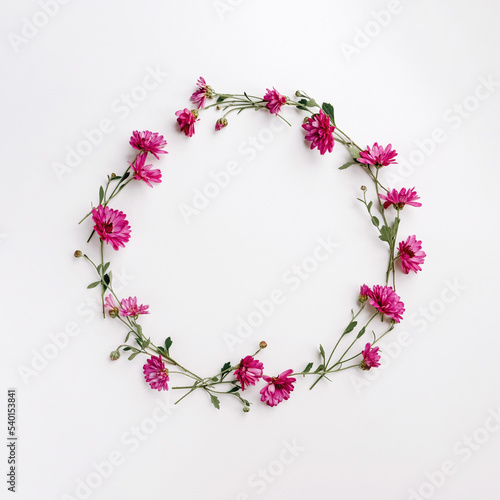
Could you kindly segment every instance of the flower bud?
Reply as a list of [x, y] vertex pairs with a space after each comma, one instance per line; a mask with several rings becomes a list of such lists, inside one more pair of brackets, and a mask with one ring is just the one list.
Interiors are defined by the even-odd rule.
[[112, 351], [110, 354], [110, 359], [113, 361], [118, 360], [120, 357], [120, 353], [117, 349], [116, 351]]
[[112, 175], [110, 176], [112, 180], [113, 179], [116, 178], [116, 174], [114, 172], [110, 174]]
[[227, 126], [228, 124], [228, 122], [226, 118], [221, 118], [216, 121], [215, 130], [218, 131]]
[[263, 349], [267, 347], [267, 342], [263, 341], [261, 341], [259, 345], [260, 349]]
[[74, 252], [74, 256], [75, 258], [79, 258], [83, 256], [83, 253], [79, 250], [78, 250]]
[[190, 110], [191, 114], [193, 115], [195, 119], [198, 119], [199, 115], [199, 113], [197, 109], [192, 109], [194, 110]]
[[243, 412], [248, 412], [250, 411], [250, 407], [248, 406], [244, 406], [243, 408]]
[[302, 95], [301, 91], [298, 90], [295, 92], [295, 96], [300, 97], [302, 97]]
[[109, 311], [109, 316], [112, 318], [117, 318], [119, 315], [119, 309], [116, 307], [110, 310]]
[[362, 185], [360, 189], [365, 192], [367, 191], [367, 187], [363, 185]]

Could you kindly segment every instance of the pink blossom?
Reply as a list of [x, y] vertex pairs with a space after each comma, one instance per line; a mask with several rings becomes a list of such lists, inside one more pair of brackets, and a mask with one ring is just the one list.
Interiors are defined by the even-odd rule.
[[293, 384], [297, 379], [288, 376], [294, 371], [290, 368], [276, 377], [269, 377], [265, 375], [263, 377], [268, 384], [260, 391], [261, 397], [261, 401], [272, 407], [275, 406], [284, 400], [289, 399], [291, 393], [294, 389]]
[[400, 262], [401, 262], [403, 273], [408, 274], [412, 269], [415, 273], [422, 270], [419, 264], [423, 264], [426, 253], [422, 250], [421, 241], [417, 241], [415, 235], [413, 235], [408, 237], [406, 241], [400, 242], [398, 246]]
[[157, 183], [161, 183], [161, 179], [162, 175], [160, 169], [152, 169], [153, 164], [145, 165], [147, 154], [138, 154], [134, 163], [128, 162], [133, 170], [134, 172], [134, 178], [138, 180], [142, 180], [151, 187], [153, 187], [151, 182]]
[[399, 297], [390, 286], [383, 286], [375, 285], [372, 289], [371, 293], [369, 296], [369, 304], [377, 309], [382, 314], [392, 318], [395, 322], [399, 323], [402, 318], [402, 315], [405, 310], [404, 308], [404, 304]]
[[159, 391], [164, 390], [168, 390], [168, 383], [169, 379], [168, 372], [161, 356], [151, 356], [143, 366], [143, 371], [145, 378], [146, 382], [149, 383], [150, 387]]
[[114, 250], [118, 250], [120, 246], [124, 247], [125, 243], [129, 241], [131, 229], [126, 219], [126, 215], [123, 212], [99, 205], [98, 207], [92, 209], [92, 217], [95, 224], [94, 229], [97, 233], [102, 241], [109, 243], [113, 246]]
[[110, 294], [105, 298], [104, 303], [104, 308], [110, 312], [114, 311], [118, 311], [120, 309], [120, 305], [116, 302], [114, 297], [112, 297], [114, 296]]
[[130, 145], [134, 148], [139, 150], [143, 153], [147, 153], [149, 152], [159, 159], [158, 154], [167, 154], [168, 152], [162, 149], [167, 143], [162, 136], [157, 133], [153, 133], [149, 131], [137, 132], [139, 131], [134, 131], [130, 140]]
[[240, 382], [242, 391], [245, 390], [245, 385], [254, 385], [263, 375], [263, 369], [264, 367], [262, 363], [251, 356], [247, 356], [241, 360], [234, 374], [235, 378]]
[[367, 343], [364, 350], [362, 352], [363, 359], [360, 364], [360, 367], [364, 370], [368, 370], [373, 367], [379, 367], [380, 365], [379, 361], [381, 357], [378, 353], [380, 347], [371, 347], [371, 343]]
[[317, 147], [321, 155], [325, 155], [326, 151], [332, 152], [334, 144], [334, 139], [333, 134], [335, 127], [330, 124], [330, 118], [321, 110], [311, 118], [307, 118], [307, 122], [302, 125], [302, 126], [307, 132], [305, 139], [311, 142], [310, 150]]
[[373, 165], [377, 167], [377, 168], [391, 164], [396, 162], [394, 159], [397, 155], [396, 151], [391, 149], [393, 145], [389, 144], [385, 149], [377, 144], [376, 142], [371, 149], [368, 145], [366, 150], [360, 152], [360, 157], [358, 158], [358, 162], [369, 165]]
[[210, 86], [207, 85], [205, 80], [203, 77], [199, 77], [197, 84], [198, 88], [192, 95], [190, 99], [198, 106], [198, 110], [204, 108], [207, 98], [213, 98], [213, 91]]
[[402, 188], [399, 192], [395, 189], [388, 191], [386, 195], [380, 193], [379, 196], [384, 202], [383, 206], [386, 210], [389, 206], [393, 205], [399, 210], [403, 209], [405, 205], [411, 205], [409, 206], [419, 207], [423, 205], [415, 200], [421, 199], [413, 188], [406, 190], [406, 188]]
[[365, 284], [364, 284], [360, 287], [359, 298], [358, 300], [363, 303], [364, 302], [368, 299], [372, 292], [370, 288]]
[[184, 110], [180, 110], [175, 113], [177, 117], [177, 121], [180, 127], [180, 130], [184, 132], [186, 136], [192, 137], [195, 132], [194, 125], [196, 121], [200, 121], [197, 118], [197, 111], [193, 110], [191, 111], [186, 108]]
[[130, 297], [127, 299], [121, 299], [121, 305], [120, 316], [137, 316], [141, 314], [149, 314], [149, 311], [147, 309], [150, 307], [147, 305], [137, 305], [137, 297]]
[[266, 89], [266, 93], [263, 98], [263, 100], [268, 102], [267, 107], [271, 114], [278, 115], [280, 111], [282, 106], [286, 104], [287, 100], [285, 96], [281, 95], [273, 86], [273, 90]]

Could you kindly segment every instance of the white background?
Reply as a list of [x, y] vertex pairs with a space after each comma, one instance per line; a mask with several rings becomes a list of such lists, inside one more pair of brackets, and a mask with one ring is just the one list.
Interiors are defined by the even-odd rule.
[[[75, 1], [47, 6], [48, 17], [37, 1], [3, 2], [1, 27], [2, 89], [0, 96], [3, 150], [1, 194], [2, 414], [0, 434], [6, 444], [6, 390], [18, 389], [18, 460], [17, 499], [228, 499], [371, 498], [382, 499], [499, 499], [500, 398], [498, 393], [500, 337], [493, 315], [497, 304], [498, 213], [497, 137], [499, 130], [498, 3], [491, 0], [310, 2], [282, 1]], [[154, 130], [166, 136], [168, 154], [154, 164], [163, 170], [163, 183], [152, 188], [136, 182], [111, 205], [126, 212], [133, 230], [130, 243], [118, 252], [106, 248], [125, 297], [137, 295], [152, 311], [142, 325], [156, 343], [172, 335], [174, 356], [206, 376], [217, 371], [226, 360], [235, 363], [265, 339], [270, 346], [259, 356], [270, 375], [317, 360], [317, 344], [332, 346], [355, 305], [359, 285], [382, 282], [385, 253], [357, 197], [366, 179], [361, 171], [336, 169], [349, 157], [340, 145], [324, 157], [308, 149], [300, 125], [303, 116], [291, 109], [284, 112], [293, 126], [271, 131], [280, 122], [264, 112], [230, 116], [230, 127], [216, 134], [212, 128], [218, 114], [206, 111], [190, 140], [177, 130], [174, 112], [187, 106], [200, 74], [218, 91], [262, 95], [269, 86], [291, 96], [298, 88], [335, 105], [337, 124], [361, 145], [392, 142], [401, 162], [383, 172], [387, 185], [416, 187], [424, 207], [404, 209], [400, 235], [416, 234], [428, 255], [421, 274], [399, 275], [398, 290], [407, 306], [404, 321], [382, 345], [383, 367], [367, 372], [348, 370], [308, 391], [310, 380], [299, 380], [290, 400], [272, 409], [259, 402], [258, 387], [247, 391], [253, 410], [245, 415], [235, 400], [223, 399], [218, 412], [203, 393], [189, 396], [161, 424], [153, 420], [177, 394], [152, 392], [142, 378], [143, 359], [110, 361], [108, 355], [127, 333], [93, 308], [99, 292], [85, 288], [95, 278], [89, 265], [72, 257], [77, 247], [97, 258], [97, 243], [84, 244], [92, 224], [75, 224], [89, 209], [106, 174], [123, 171], [134, 154], [127, 142], [133, 130]], [[239, 317], [246, 318], [276, 288], [287, 298], [251, 335], [231, 351], [223, 334], [236, 332]], [[312, 254], [321, 237], [340, 245], [296, 291], [283, 281], [283, 274]], [[242, 169], [200, 213], [185, 220], [180, 209], [234, 160]], [[61, 172], [69, 148], [76, 148], [105, 119], [112, 124], [78, 165]], [[7, 449], [3, 443], [1, 498], [7, 498]], [[150, 91], [138, 89], [152, 68], [158, 77]], [[132, 440], [133, 429], [140, 429], [142, 441]], [[112, 470], [102, 464], [119, 457]], [[125, 105], [126, 94], [138, 98]]]

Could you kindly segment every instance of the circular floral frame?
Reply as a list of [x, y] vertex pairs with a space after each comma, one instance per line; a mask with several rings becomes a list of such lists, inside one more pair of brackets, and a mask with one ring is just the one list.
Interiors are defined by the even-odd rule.
[[[349, 369], [369, 370], [380, 366], [379, 341], [400, 322], [405, 311], [404, 304], [396, 291], [397, 261], [403, 274], [420, 271], [426, 255], [414, 234], [396, 244], [402, 211], [406, 205], [417, 207], [421, 206], [415, 188], [388, 189], [381, 182], [379, 173], [382, 168], [395, 164], [397, 154], [390, 144], [383, 148], [377, 143], [362, 149], [336, 125], [333, 105], [326, 102], [319, 104], [303, 91], [297, 91], [293, 98], [280, 94], [275, 88], [267, 89], [263, 97], [243, 94], [218, 93], [200, 76], [195, 92], [190, 96], [195, 109], [184, 108], [175, 113], [180, 131], [191, 138], [195, 133], [195, 125], [200, 119], [200, 113], [214, 107], [223, 114], [215, 121], [215, 130], [219, 131], [228, 126], [228, 114], [250, 110], [263, 110], [290, 125], [282, 113], [288, 105], [306, 113], [302, 126], [311, 150], [317, 149], [320, 154], [331, 153], [336, 143], [346, 147], [351, 157], [350, 161], [340, 166], [340, 171], [356, 166], [364, 171], [373, 187], [374, 200], [367, 199], [368, 187], [361, 186], [362, 197], [357, 198], [365, 207], [370, 222], [382, 244], [387, 246], [388, 262], [385, 274], [385, 283], [368, 286], [364, 284], [360, 286], [357, 311], [351, 310], [349, 320], [334, 346], [327, 350], [320, 344], [315, 361], [305, 362], [302, 370], [287, 369], [275, 376], [267, 375], [263, 364], [256, 356], [268, 345], [262, 340], [254, 352], [235, 362], [227, 361], [217, 373], [204, 378], [182, 364], [172, 355], [173, 340], [168, 336], [161, 346], [154, 344], [144, 332], [139, 322], [140, 315], [149, 314], [149, 306], [138, 303], [137, 297], [119, 298], [114, 289], [111, 262], [105, 258], [105, 246], [111, 245], [116, 252], [130, 240], [131, 229], [124, 212], [110, 208], [109, 204], [131, 182], [142, 181], [150, 187], [161, 182], [161, 171], [146, 163], [150, 155], [159, 160], [167, 144], [162, 135], [148, 131], [134, 131], [128, 144], [138, 152], [122, 175], [108, 174], [106, 183], [99, 188], [98, 203], [80, 222], [92, 217], [93, 229], [86, 243], [96, 234], [100, 240], [100, 256], [97, 262], [78, 249], [74, 255], [89, 262], [99, 277], [86, 288], [100, 287], [103, 317], [107, 316], [122, 323], [127, 331], [124, 341], [110, 355], [110, 360], [117, 361], [124, 352], [130, 361], [139, 355], [148, 356], [143, 367], [144, 378], [152, 389], [184, 391], [177, 403], [196, 390], [201, 390], [208, 395], [212, 404], [219, 410], [221, 397], [235, 397], [242, 405], [243, 411], [248, 412], [252, 403], [242, 396], [252, 391], [253, 387], [264, 382], [260, 392], [260, 400], [271, 408], [288, 399], [293, 391], [298, 377], [313, 379], [310, 389], [323, 379], [335, 373]], [[360, 321], [360, 314], [366, 307], [370, 314], [366, 321]], [[174, 379], [184, 379], [186, 383], [171, 385]], [[381, 320], [377, 328], [373, 322], [377, 316]], [[365, 336], [370, 337], [368, 343], [361, 339]]]

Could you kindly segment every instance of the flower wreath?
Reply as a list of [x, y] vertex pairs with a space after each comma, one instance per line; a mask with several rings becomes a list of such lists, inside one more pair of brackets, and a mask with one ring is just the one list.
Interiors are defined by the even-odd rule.
[[[333, 106], [325, 102], [320, 105], [301, 90], [295, 93], [295, 99], [282, 95], [275, 89], [267, 89], [263, 97], [241, 94], [223, 94], [215, 92], [201, 76], [190, 99], [198, 108], [190, 110], [186, 108], [175, 113], [181, 131], [190, 137], [195, 133], [195, 123], [199, 121], [200, 111], [214, 107], [224, 114], [215, 122], [215, 129], [219, 131], [228, 125], [227, 117], [229, 113], [263, 109], [289, 123], [281, 114], [282, 107], [291, 106], [308, 114], [302, 125], [311, 149], [317, 148], [321, 155], [331, 151], [337, 141], [348, 149], [352, 159], [338, 168], [342, 170], [355, 165], [366, 173], [374, 187], [375, 201], [367, 201], [367, 187], [361, 186], [362, 198], [357, 198], [365, 207], [379, 238], [388, 248], [388, 261], [384, 283], [370, 287], [364, 284], [360, 287], [357, 312], [351, 311], [350, 320], [329, 353], [320, 344], [318, 361], [308, 363], [300, 372], [289, 368], [276, 376], [265, 375], [263, 363], [255, 357], [268, 344], [260, 342], [258, 350], [235, 363], [226, 361], [219, 372], [207, 377], [200, 376], [179, 363], [171, 354], [172, 340], [169, 336], [162, 345], [156, 345], [144, 333], [138, 321], [140, 316], [149, 313], [149, 306], [138, 303], [137, 297], [119, 298], [114, 290], [110, 262], [104, 258], [104, 246], [111, 245], [116, 252], [129, 241], [131, 229], [124, 213], [109, 207], [109, 203], [131, 182], [142, 181], [151, 187], [161, 181], [161, 171], [146, 163], [149, 154], [159, 159], [167, 143], [159, 133], [134, 131], [129, 143], [138, 153], [122, 175], [108, 174], [106, 185], [99, 187], [98, 204], [79, 223], [91, 216], [94, 224], [88, 242], [96, 232], [100, 239], [100, 260], [97, 264], [86, 254], [76, 250], [75, 256], [84, 258], [92, 265], [99, 279], [89, 284], [87, 288], [101, 287], [102, 315], [121, 321], [128, 331], [123, 344], [119, 345], [110, 355], [111, 360], [118, 360], [122, 351], [127, 352], [129, 361], [141, 354], [149, 357], [143, 367], [144, 378], [153, 390], [169, 390], [170, 378], [184, 377], [190, 384], [170, 387], [170, 389], [187, 391], [177, 402], [198, 389], [205, 391], [216, 408], [220, 407], [220, 396], [236, 397], [243, 405], [243, 411], [249, 411], [251, 403], [242, 395], [262, 379], [265, 383], [260, 392], [260, 400], [272, 407], [289, 398], [298, 376], [314, 378], [311, 389], [323, 378], [340, 371], [355, 368], [366, 370], [380, 366], [379, 347], [375, 345], [399, 323], [405, 310], [404, 305], [396, 291], [396, 262], [398, 261], [404, 274], [420, 271], [426, 255], [415, 235], [411, 235], [396, 245], [401, 212], [406, 205], [419, 207], [418, 196], [414, 188], [388, 189], [380, 182], [379, 173], [381, 168], [395, 163], [396, 152], [389, 143], [385, 148], [376, 143], [363, 149], [336, 126]], [[372, 338], [360, 351], [359, 341], [377, 316], [383, 328], [371, 329]], [[368, 306], [369, 320], [358, 326], [360, 313]], [[216, 100], [208, 106], [207, 100]]]

